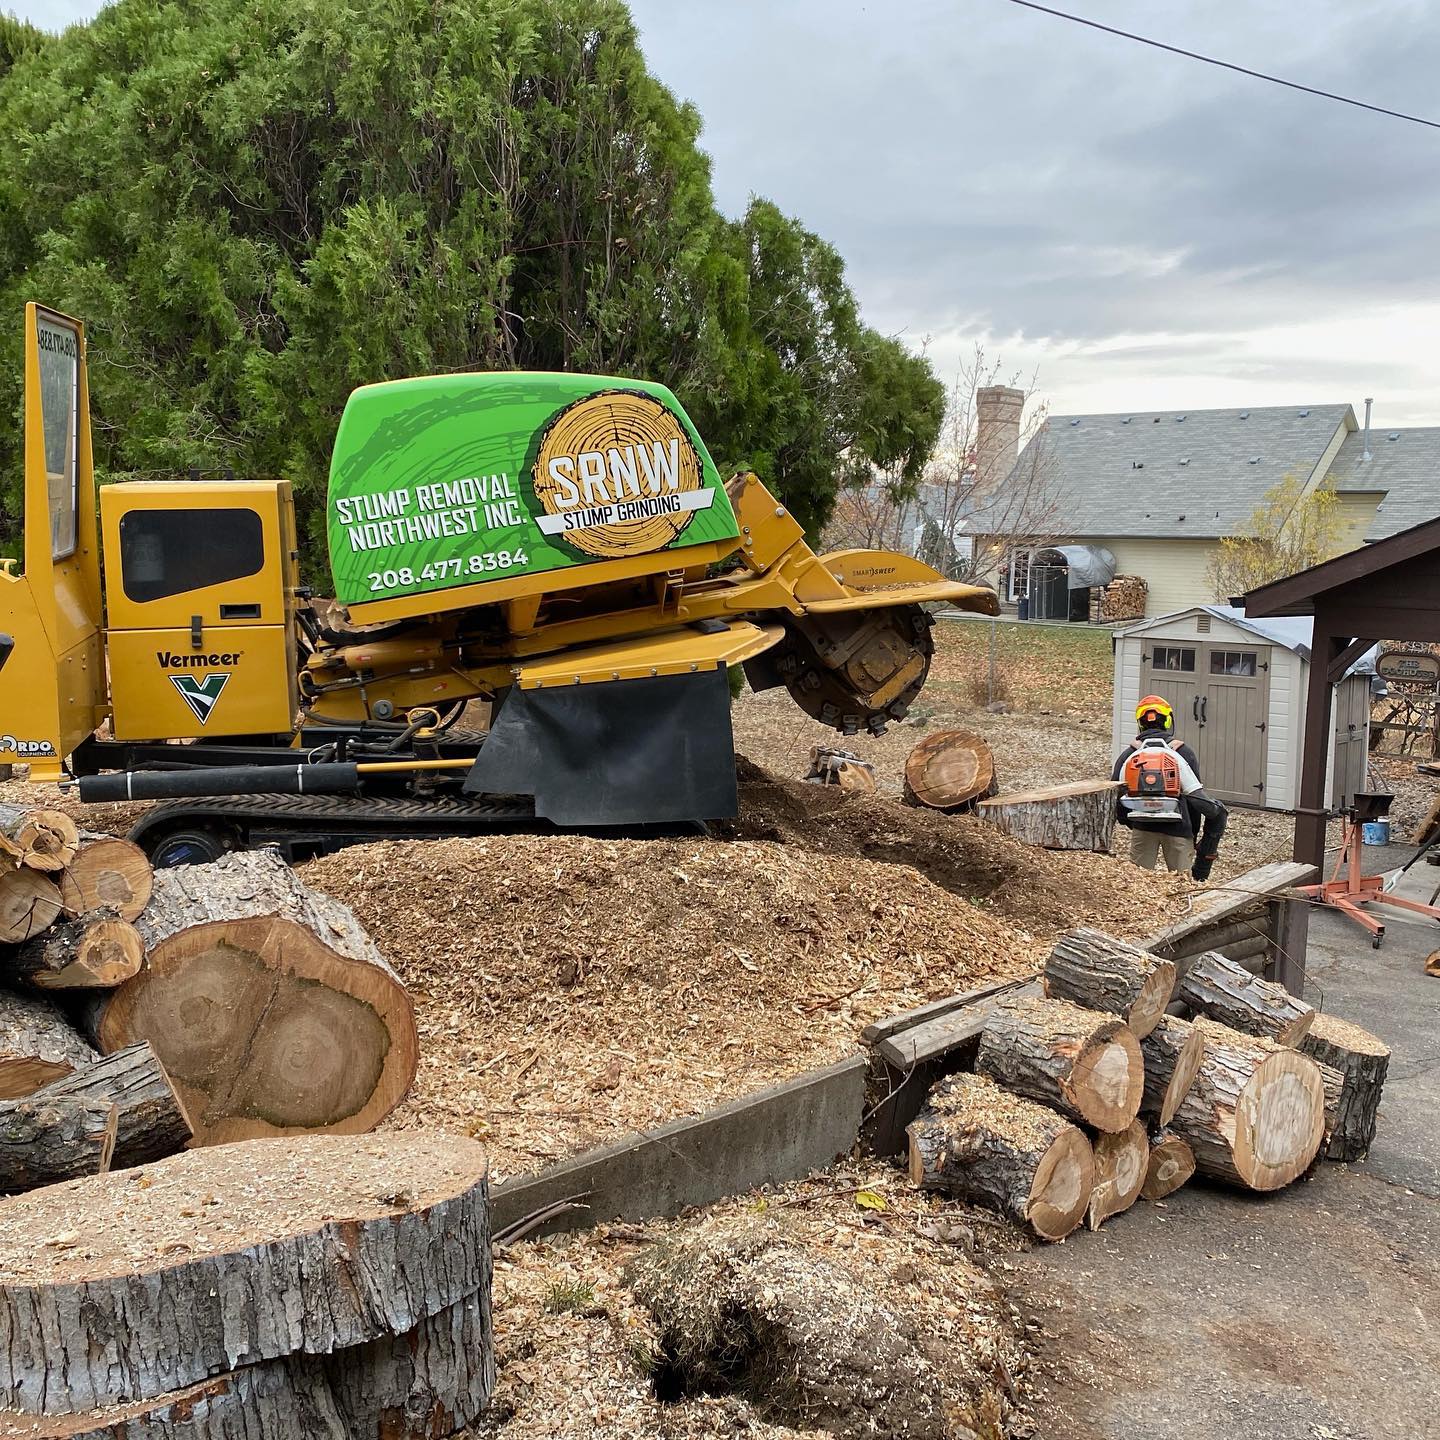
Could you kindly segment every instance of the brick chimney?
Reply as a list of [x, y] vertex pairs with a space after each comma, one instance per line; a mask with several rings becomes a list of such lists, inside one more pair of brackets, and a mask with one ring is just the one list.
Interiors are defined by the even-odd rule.
[[1007, 478], [1017, 459], [1021, 430], [1021, 420], [1025, 397], [1022, 390], [1004, 386], [980, 387], [976, 393], [977, 426], [976, 439], [977, 474], [976, 495], [986, 494]]

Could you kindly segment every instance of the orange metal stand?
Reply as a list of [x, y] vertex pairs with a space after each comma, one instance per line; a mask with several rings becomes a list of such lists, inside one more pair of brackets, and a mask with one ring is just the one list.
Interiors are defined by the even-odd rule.
[[1363, 838], [1361, 821], [1346, 819], [1342, 844], [1331, 879], [1320, 884], [1297, 887], [1298, 892], [1326, 905], [1336, 908], [1370, 932], [1372, 936], [1372, 948], [1379, 948], [1384, 938], [1385, 925], [1361, 907], [1381, 903], [1440, 919], [1440, 907], [1425, 904], [1385, 892], [1383, 876], [1365, 876], [1362, 872]]

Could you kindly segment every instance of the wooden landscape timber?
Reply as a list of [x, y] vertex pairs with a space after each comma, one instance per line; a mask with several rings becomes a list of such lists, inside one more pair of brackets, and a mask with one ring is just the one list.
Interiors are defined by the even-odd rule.
[[79, 832], [73, 820], [63, 811], [52, 809], [36, 809], [0, 818], [0, 861], [9, 858], [17, 865], [44, 872], [61, 872], [73, 859], [79, 845]]
[[1146, 1179], [1150, 1153], [1150, 1146], [1145, 1125], [1136, 1119], [1125, 1130], [1097, 1135], [1093, 1143], [1094, 1167], [1091, 1195], [1086, 1218], [1089, 1229], [1096, 1230], [1107, 1219], [1130, 1208], [1139, 1196]]
[[1175, 983], [1176, 965], [1126, 942], [1093, 929], [1078, 928], [1060, 935], [1043, 970], [1046, 995], [1120, 1016], [1139, 1040], [1149, 1034], [1164, 1014]]
[[993, 750], [983, 737], [967, 730], [945, 730], [931, 733], [915, 745], [904, 763], [904, 799], [907, 804], [949, 812], [971, 808], [977, 800], [995, 794], [996, 781]]
[[1203, 1017], [1195, 1022], [1206, 1046], [1194, 1081], [1174, 1114], [1169, 1127], [1191, 1146], [1199, 1173], [1261, 1191], [1282, 1188], [1304, 1172], [1318, 1152], [1324, 1132], [1324, 1093], [1319, 1068], [1311, 1058], [1261, 1037], [1246, 1035]]
[[0, 871], [0, 942], [11, 944], [22, 943], [41, 933], [60, 916], [62, 908], [61, 890], [49, 875], [25, 866]]
[[[468, 1363], [489, 1375], [490, 1232], [485, 1158], [480, 1146], [462, 1138], [396, 1134], [383, 1137], [310, 1136], [188, 1151], [140, 1170], [117, 1171], [16, 1197], [0, 1209], [0, 1408], [52, 1417], [155, 1400], [226, 1373], [293, 1356], [326, 1356], [402, 1335], [412, 1356], [363, 1363], [343, 1384], [373, 1436], [444, 1433], [417, 1424], [385, 1431], [373, 1407], [434, 1362], [437, 1379], [454, 1366], [416, 1329], [479, 1296], [480, 1342]], [[469, 1323], [463, 1313], [442, 1319], [434, 1344], [453, 1348]], [[86, 1324], [56, 1324], [83, 1292]], [[36, 1245], [40, 1235], [76, 1237], [73, 1244]], [[236, 1428], [215, 1436], [286, 1435]]]
[[1204, 1042], [1202, 1034], [1193, 1024], [1174, 1016], [1166, 1015], [1140, 1043], [1144, 1064], [1144, 1087], [1140, 1111], [1163, 1127], [1167, 1125], [1190, 1088], [1203, 1056]]
[[976, 1070], [1024, 1096], [1056, 1108], [1064, 1114], [1103, 1131], [1123, 1131], [1137, 1116], [1143, 1090], [1144, 1074], [1140, 1044], [1122, 1020], [1059, 1000], [1036, 998], [997, 1001], [987, 1018], [976, 1058]]
[[976, 815], [1002, 831], [1024, 842], [1052, 849], [1097, 851], [1103, 853], [1110, 851], [1115, 824], [1115, 793], [1121, 785], [1110, 781], [1079, 781], [1059, 786], [1025, 792], [1001, 795], [977, 803]]
[[202, 1145], [323, 1130], [354, 1134], [371, 1129], [403, 1099], [414, 1079], [418, 1046], [412, 1003], [398, 978], [348, 908], [307, 888], [274, 852], [238, 852], [208, 866], [167, 869], [155, 875], [151, 900], [135, 923], [149, 956], [140, 973], [113, 990], [91, 994], [84, 1015], [85, 1028], [106, 1054], [148, 1039], [174, 1083]]
[[80, 1177], [103, 1174], [110, 1166], [117, 1133], [118, 1112], [112, 1102], [81, 1095], [53, 1095], [42, 1092], [25, 1098], [0, 1101], [0, 1194], [12, 1195]]
[[109, 837], [100, 837], [84, 844], [60, 875], [60, 891], [65, 913], [75, 918], [102, 909], [113, 910], [120, 919], [134, 922], [150, 900], [154, 871], [143, 851], [130, 841]]
[[83, 1040], [53, 1003], [38, 996], [24, 996], [0, 990], [0, 1100], [25, 1097], [78, 1069], [85, 1069], [99, 1058], [94, 1049]]
[[1282, 986], [1250, 974], [1242, 965], [1212, 952], [1199, 956], [1186, 971], [1179, 984], [1176, 997], [1197, 1012], [1241, 1032], [1271, 1039], [1282, 1045], [1298, 1045], [1311, 1026], [1316, 1013], [1313, 1007], [1291, 994]]
[[1152, 1202], [1162, 1200], [1188, 1182], [1196, 1170], [1194, 1153], [1188, 1143], [1170, 1131], [1161, 1129], [1150, 1134], [1150, 1148], [1146, 1174], [1140, 1192], [1142, 1197]]
[[59, 920], [15, 950], [3, 964], [12, 977], [40, 989], [113, 988], [137, 974], [144, 960], [144, 945], [136, 928], [112, 910], [99, 910], [72, 920]]
[[919, 1187], [986, 1204], [1047, 1240], [1060, 1240], [1081, 1224], [1092, 1197], [1094, 1165], [1092, 1146], [1082, 1131], [1045, 1106], [1009, 1093], [991, 1080], [962, 1073], [941, 1082], [932, 1092], [926, 1107], [909, 1127], [909, 1178]]
[[1339, 1072], [1344, 1082], [1334, 1101], [1333, 1113], [1328, 1114], [1324, 1153], [1327, 1160], [1354, 1161], [1367, 1155], [1374, 1137], [1379, 1105], [1391, 1055], [1389, 1047], [1365, 1029], [1327, 1013], [1318, 1013], [1299, 1048], [1318, 1063]]

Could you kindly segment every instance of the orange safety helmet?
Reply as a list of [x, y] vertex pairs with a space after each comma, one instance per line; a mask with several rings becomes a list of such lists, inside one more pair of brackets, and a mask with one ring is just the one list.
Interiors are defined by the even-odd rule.
[[1164, 698], [1154, 695], [1144, 697], [1138, 702], [1135, 713], [1136, 722], [1143, 729], [1163, 729], [1168, 732], [1174, 729], [1174, 713], [1172, 707]]

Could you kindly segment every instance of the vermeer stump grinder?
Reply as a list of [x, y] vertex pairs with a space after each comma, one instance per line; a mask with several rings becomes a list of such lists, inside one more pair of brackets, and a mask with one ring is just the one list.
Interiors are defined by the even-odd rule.
[[[814, 554], [787, 508], [751, 473], [723, 482], [688, 416], [665, 386], [637, 380], [544, 373], [458, 373], [366, 385], [350, 395], [335, 438], [325, 518], [336, 605], [321, 606], [300, 582], [295, 511], [288, 481], [200, 477], [107, 483], [95, 498], [83, 325], [32, 303], [25, 314], [25, 518], [23, 572], [0, 563], [0, 762], [25, 762], [31, 781], [77, 783], [81, 801], [158, 800], [131, 832], [158, 864], [201, 862], [234, 848], [277, 844], [294, 859], [360, 840], [542, 825], [584, 828], [687, 824], [737, 813], [727, 668], [739, 665], [756, 691], [783, 685], [805, 713], [845, 734], [880, 731], [914, 702], [932, 661], [931, 602], [995, 615], [994, 591], [950, 581], [914, 558], [877, 550]], [[493, 702], [488, 731], [460, 726], [472, 698]]]

